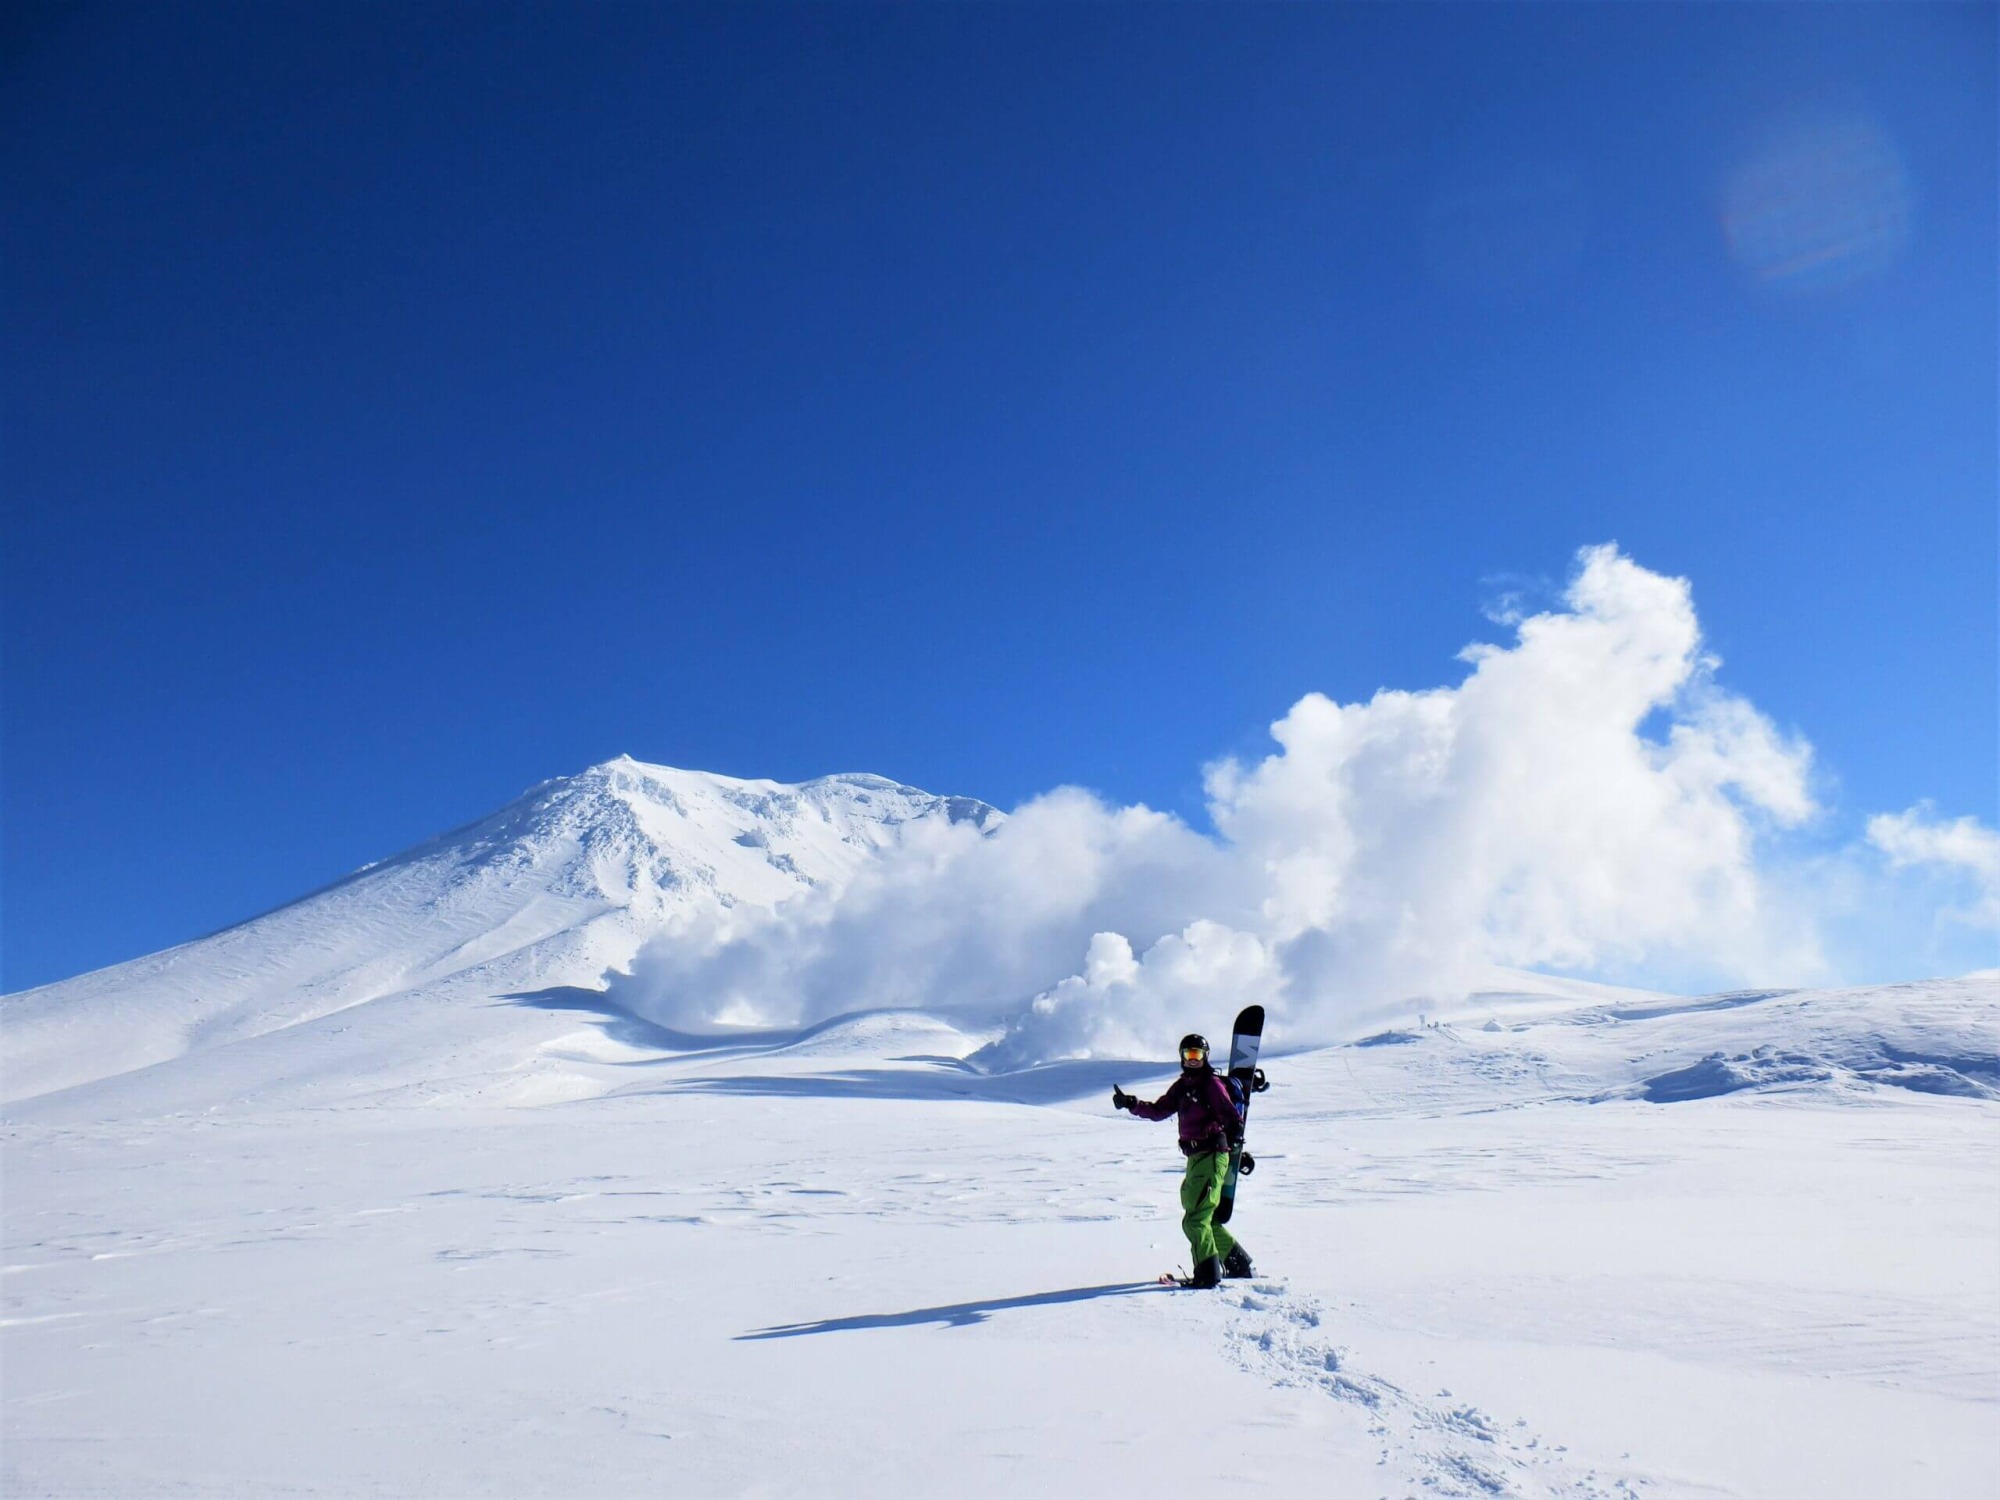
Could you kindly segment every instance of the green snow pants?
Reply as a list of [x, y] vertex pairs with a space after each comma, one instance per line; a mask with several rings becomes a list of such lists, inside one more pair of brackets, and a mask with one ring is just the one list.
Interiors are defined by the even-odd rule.
[[1197, 1268], [1206, 1258], [1227, 1256], [1237, 1243], [1227, 1229], [1213, 1222], [1229, 1168], [1230, 1152], [1201, 1152], [1188, 1158], [1179, 1198], [1184, 1211], [1182, 1226], [1189, 1243], [1193, 1263]]

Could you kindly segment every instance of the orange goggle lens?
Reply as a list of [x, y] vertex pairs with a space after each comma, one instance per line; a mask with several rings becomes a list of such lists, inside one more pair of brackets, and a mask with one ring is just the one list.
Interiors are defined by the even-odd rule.
[[1183, 1062], [1198, 1062], [1203, 1060], [1206, 1054], [1200, 1049], [1190, 1048], [1182, 1050], [1180, 1055]]

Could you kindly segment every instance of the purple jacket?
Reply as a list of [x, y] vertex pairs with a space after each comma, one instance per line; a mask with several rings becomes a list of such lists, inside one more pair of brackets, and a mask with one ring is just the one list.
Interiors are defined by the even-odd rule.
[[1156, 1102], [1134, 1099], [1130, 1107], [1132, 1114], [1156, 1122], [1178, 1112], [1179, 1142], [1184, 1155], [1229, 1149], [1241, 1128], [1241, 1120], [1225, 1080], [1210, 1068], [1197, 1072], [1183, 1072]]

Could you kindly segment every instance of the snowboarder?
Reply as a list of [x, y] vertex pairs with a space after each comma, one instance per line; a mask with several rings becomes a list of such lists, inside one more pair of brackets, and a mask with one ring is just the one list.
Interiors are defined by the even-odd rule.
[[1215, 1288], [1223, 1277], [1239, 1278], [1253, 1275], [1252, 1262], [1241, 1245], [1214, 1218], [1229, 1170], [1232, 1149], [1242, 1141], [1243, 1120], [1227, 1084], [1211, 1067], [1209, 1043], [1199, 1034], [1189, 1034], [1180, 1043], [1181, 1074], [1155, 1103], [1141, 1100], [1114, 1085], [1112, 1096], [1114, 1107], [1130, 1111], [1136, 1117], [1156, 1121], [1177, 1115], [1180, 1147], [1187, 1161], [1180, 1197], [1184, 1213], [1181, 1227], [1189, 1240], [1194, 1269], [1185, 1286]]

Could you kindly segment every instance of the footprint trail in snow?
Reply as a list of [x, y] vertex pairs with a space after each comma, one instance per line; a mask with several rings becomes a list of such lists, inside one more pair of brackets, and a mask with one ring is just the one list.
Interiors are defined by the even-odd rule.
[[1504, 1496], [1533, 1500], [1624, 1500], [1641, 1492], [1635, 1482], [1580, 1467], [1562, 1446], [1549, 1444], [1520, 1421], [1510, 1428], [1471, 1404], [1453, 1403], [1448, 1390], [1429, 1400], [1356, 1366], [1329, 1333], [1320, 1301], [1277, 1280], [1259, 1278], [1220, 1293], [1233, 1314], [1229, 1331], [1232, 1357], [1241, 1367], [1279, 1387], [1316, 1389], [1337, 1400], [1367, 1409], [1371, 1433], [1381, 1445], [1379, 1462], [1394, 1478], [1384, 1493], [1473, 1497]]

